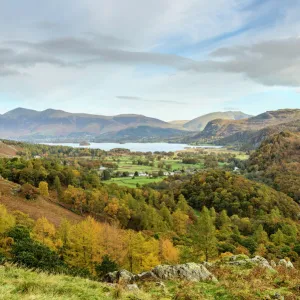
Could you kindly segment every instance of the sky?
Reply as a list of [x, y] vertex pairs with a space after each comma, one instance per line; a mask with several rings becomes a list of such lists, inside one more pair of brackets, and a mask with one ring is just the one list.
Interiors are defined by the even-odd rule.
[[188, 120], [213, 111], [239, 110], [254, 115], [270, 110], [285, 108], [300, 108], [300, 0], [150, 0], [53, 0], [49, 1], [35, 0], [0, 0], [0, 114], [19, 107], [41, 110], [50, 108], [104, 115], [141, 114], [166, 120]]

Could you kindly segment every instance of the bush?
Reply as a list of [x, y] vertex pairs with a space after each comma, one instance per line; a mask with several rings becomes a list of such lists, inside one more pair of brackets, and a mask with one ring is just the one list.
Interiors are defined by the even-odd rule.
[[24, 266], [30, 268], [35, 268], [47, 271], [58, 272], [64, 270], [66, 266], [63, 261], [59, 258], [58, 254], [48, 248], [44, 245], [34, 241], [31, 239], [29, 231], [26, 227], [22, 226], [16, 226], [8, 232], [8, 236], [14, 239], [11, 252], [13, 262]]
[[21, 194], [28, 200], [35, 200], [39, 194], [38, 189], [37, 189], [33, 186], [28, 183], [26, 183], [22, 185], [21, 190]]
[[95, 269], [98, 277], [101, 278], [107, 274], [107, 273], [116, 271], [118, 270], [118, 266], [117, 263], [110, 259], [108, 255], [106, 255], [102, 257], [102, 263], [97, 265], [96, 265]]

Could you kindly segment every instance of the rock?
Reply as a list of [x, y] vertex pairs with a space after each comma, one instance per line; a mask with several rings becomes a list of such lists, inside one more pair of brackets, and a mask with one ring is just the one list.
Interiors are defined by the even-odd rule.
[[204, 267], [209, 268], [213, 267], [213, 264], [209, 262], [204, 261], [202, 264]]
[[106, 282], [111, 283], [132, 283], [134, 280], [135, 275], [126, 270], [121, 270], [119, 271], [111, 272], [105, 275], [103, 280]]
[[291, 268], [290, 269], [294, 268], [294, 267], [291, 261], [288, 261], [284, 259], [281, 259], [280, 261], [279, 259], [278, 266], [283, 266], [287, 268]]
[[270, 263], [271, 267], [275, 268], [277, 266], [275, 261], [273, 260], [271, 260]]
[[260, 256], [255, 256], [254, 258], [250, 259], [251, 262], [262, 267], [263, 267], [274, 270], [273, 268], [266, 259]]
[[284, 300], [284, 296], [281, 296], [280, 293], [276, 292], [272, 297], [272, 299], [275, 299]]
[[200, 264], [192, 263], [188, 263], [186, 264], [170, 266], [172, 265], [160, 265], [151, 270], [159, 279], [167, 280], [172, 279], [182, 279], [184, 280], [196, 282], [201, 281], [210, 281], [217, 282], [217, 280], [213, 275], [213, 274], [206, 269], [206, 267]]
[[138, 288], [137, 284], [128, 284], [126, 287], [126, 289], [130, 291], [139, 290], [139, 286]]
[[117, 278], [118, 271], [116, 271], [108, 273], [104, 276], [103, 281], [109, 283], [116, 283], [118, 279]]
[[238, 255], [234, 255], [229, 258], [229, 261], [238, 261], [250, 259], [249, 258], [247, 255], [240, 254]]
[[144, 272], [136, 275], [134, 278], [135, 281], [156, 281], [158, 279], [156, 275], [151, 271], [147, 271], [149, 272]]
[[249, 264], [254, 264], [268, 269], [276, 271], [273, 268], [266, 259], [260, 256], [254, 256], [256, 257], [249, 259], [251, 258], [240, 260], [234, 260], [237, 258], [235, 258], [229, 262], [228, 263], [228, 264], [235, 265], [239, 266]]

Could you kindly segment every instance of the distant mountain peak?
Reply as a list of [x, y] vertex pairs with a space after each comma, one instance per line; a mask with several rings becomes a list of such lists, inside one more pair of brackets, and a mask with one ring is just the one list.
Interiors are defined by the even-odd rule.
[[184, 124], [183, 127], [190, 130], [194, 130], [196, 131], [203, 130], [209, 122], [217, 119], [228, 120], [237, 120], [246, 119], [253, 116], [244, 113], [240, 111], [227, 111], [223, 112], [215, 112], [203, 115], [192, 120]]

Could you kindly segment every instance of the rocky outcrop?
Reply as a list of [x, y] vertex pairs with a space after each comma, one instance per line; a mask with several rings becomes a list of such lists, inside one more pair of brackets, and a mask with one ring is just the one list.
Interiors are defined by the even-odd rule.
[[272, 270], [274, 270], [274, 269], [269, 263], [266, 259], [260, 256], [256, 256], [253, 258], [238, 259], [237, 256], [232, 256], [229, 261], [228, 264], [233, 265], [242, 266], [240, 265], [253, 264]]
[[158, 278], [163, 280], [178, 279], [197, 282], [200, 281], [212, 281], [216, 282], [217, 280], [212, 273], [207, 270], [202, 264], [190, 263], [185, 264], [172, 266], [170, 265], [160, 265], [154, 268], [152, 271]]
[[103, 281], [110, 283], [121, 283], [126, 284], [133, 283], [134, 281], [134, 274], [126, 270], [121, 270], [119, 271], [111, 272], [105, 275]]
[[116, 271], [106, 274], [103, 281], [110, 283], [114, 283], [133, 284], [134, 282], [145, 281], [154, 281], [175, 279], [179, 279], [196, 282], [203, 281], [210, 281], [217, 282], [217, 280], [211, 272], [207, 270], [205, 266], [201, 264], [191, 263], [176, 265], [161, 265], [157, 266], [153, 269], [151, 271], [145, 272], [135, 275], [125, 270]]
[[281, 259], [280, 261], [279, 259], [278, 266], [282, 266], [287, 268], [292, 269], [294, 268], [294, 266], [291, 261], [288, 261], [284, 259]]
[[155, 281], [159, 278], [151, 271], [147, 271], [149, 272], [145, 272], [135, 275], [134, 278], [135, 281]]

